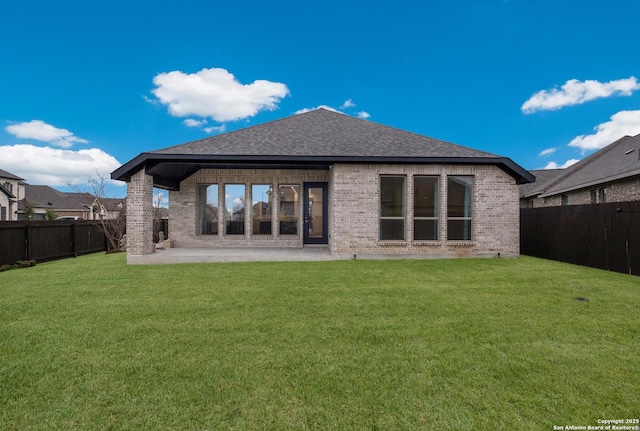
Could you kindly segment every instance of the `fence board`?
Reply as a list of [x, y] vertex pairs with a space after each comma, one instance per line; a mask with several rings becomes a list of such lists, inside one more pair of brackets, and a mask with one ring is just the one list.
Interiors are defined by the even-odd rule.
[[533, 208], [521, 208], [521, 254], [636, 275], [640, 275], [640, 202], [623, 202], [602, 204]]
[[[107, 250], [107, 243], [106, 238], [100, 227], [93, 221], [6, 221], [0, 223], [0, 265], [11, 265], [20, 260], [28, 260], [45, 261], [78, 256]], [[155, 241], [158, 241], [158, 232], [163, 231], [168, 239], [168, 220], [154, 221], [154, 233]]]
[[41, 221], [35, 222], [23, 221], [21, 222], [0, 222], [0, 265], [13, 264], [20, 260], [26, 260], [47, 261], [107, 250], [104, 234], [96, 224], [90, 221]]

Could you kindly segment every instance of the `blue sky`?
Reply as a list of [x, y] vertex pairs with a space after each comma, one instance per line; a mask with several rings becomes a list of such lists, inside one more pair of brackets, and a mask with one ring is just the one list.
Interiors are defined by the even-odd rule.
[[[0, 19], [0, 168], [21, 176], [32, 184], [48, 184], [65, 190], [67, 182], [80, 186], [97, 171], [109, 172], [141, 153], [194, 140], [325, 106], [372, 121], [508, 157], [528, 169], [561, 166], [584, 157], [621, 136], [640, 134], [640, 57], [638, 53], [640, 2], [633, 0], [600, 1], [492, 0], [423, 1], [266, 1], [2, 0]], [[126, 187], [110, 187], [111, 196], [124, 196]]]

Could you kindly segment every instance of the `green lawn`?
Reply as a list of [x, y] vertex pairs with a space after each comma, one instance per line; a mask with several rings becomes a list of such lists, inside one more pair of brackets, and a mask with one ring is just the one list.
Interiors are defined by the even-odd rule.
[[9, 430], [214, 429], [248, 430], [283, 429], [352, 430], [369, 429], [513, 429], [552, 430], [554, 425], [595, 425], [601, 419], [636, 418], [640, 416], [640, 278], [527, 257], [516, 259], [345, 261], [334, 262], [194, 264], [157, 266], [126, 266], [124, 254], [95, 254], [0, 273], [0, 428]]

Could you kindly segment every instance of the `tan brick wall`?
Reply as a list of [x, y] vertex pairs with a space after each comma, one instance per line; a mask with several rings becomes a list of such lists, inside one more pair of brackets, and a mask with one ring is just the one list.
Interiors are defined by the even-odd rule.
[[613, 202], [638, 201], [640, 200], [640, 177], [636, 177], [625, 180], [615, 182], [607, 186], [607, 202]]
[[133, 175], [127, 186], [127, 255], [142, 255], [154, 253], [155, 249], [153, 242], [153, 181], [152, 177], [146, 174], [144, 168]]
[[[298, 184], [302, 193], [303, 182], [329, 182], [329, 245], [332, 252], [340, 254], [406, 254], [429, 255], [436, 257], [469, 256], [517, 256], [519, 252], [519, 215], [518, 190], [514, 179], [493, 165], [394, 165], [336, 164], [328, 171], [280, 170], [201, 170], [183, 181], [179, 191], [170, 191], [169, 226], [170, 237], [178, 247], [202, 246], [211, 247], [246, 246], [301, 246], [303, 241], [301, 229], [303, 213], [302, 198], [299, 202], [300, 232], [296, 237], [277, 237], [275, 233], [271, 236], [251, 236], [249, 208], [246, 215], [245, 236], [225, 236], [220, 223], [218, 235], [197, 235], [198, 212], [196, 197], [198, 184], [219, 184], [219, 209], [224, 207], [224, 184], [245, 184], [248, 200], [252, 184], [272, 184], [275, 188], [280, 184]], [[406, 177], [406, 196], [405, 241], [379, 242], [379, 175], [402, 175]], [[411, 212], [413, 201], [413, 179], [414, 175], [435, 175], [440, 177], [439, 241], [413, 241], [413, 220]], [[473, 175], [473, 202], [472, 241], [446, 241], [446, 182], [447, 175]], [[276, 225], [278, 205], [275, 201], [273, 216]]]
[[[365, 254], [408, 254], [431, 255], [440, 257], [463, 256], [498, 256], [510, 257], [519, 255], [519, 212], [518, 189], [513, 178], [495, 166], [487, 165], [384, 165], [336, 164], [331, 171], [331, 194], [332, 216], [330, 220], [331, 247], [332, 253]], [[440, 200], [439, 241], [413, 241], [413, 221], [411, 210], [413, 203], [413, 179], [414, 175], [435, 175], [440, 177]], [[472, 241], [446, 241], [446, 179], [448, 175], [468, 175], [474, 178], [473, 197]], [[379, 179], [381, 175], [405, 175], [406, 198], [405, 241], [379, 241]]]

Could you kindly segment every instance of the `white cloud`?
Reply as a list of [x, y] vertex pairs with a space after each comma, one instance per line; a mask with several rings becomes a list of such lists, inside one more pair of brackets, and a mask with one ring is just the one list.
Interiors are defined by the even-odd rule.
[[344, 109], [357, 106], [353, 103], [352, 99], [348, 99], [341, 105], [340, 109]]
[[335, 112], [340, 112], [338, 110], [327, 105], [319, 105], [319, 106], [311, 108], [304, 108], [294, 112], [294, 115], [296, 115], [308, 112], [319, 109], [324, 109]]
[[218, 122], [234, 121], [254, 116], [262, 110], [275, 110], [281, 99], [289, 95], [289, 90], [285, 84], [263, 80], [257, 80], [250, 84], [242, 84], [227, 70], [220, 68], [201, 69], [195, 73], [189, 74], [179, 71], [174, 71], [167, 73], [161, 73], [154, 77], [153, 82], [157, 87], [152, 92], [162, 104], [167, 105], [170, 114], [177, 117], [183, 117], [192, 115], [205, 118], [209, 117]]
[[22, 144], [7, 146], [0, 146], [0, 154], [2, 154], [2, 168], [23, 178], [30, 184], [39, 184], [53, 186], [63, 186], [69, 184], [86, 184], [88, 179], [96, 177], [96, 172], [109, 178], [110, 173], [121, 165], [114, 157], [97, 148], [87, 149], [76, 151]]
[[88, 141], [77, 137], [71, 132], [65, 129], [61, 129], [48, 124], [40, 120], [31, 120], [33, 121], [14, 124], [7, 126], [5, 130], [9, 133], [21, 139], [32, 139], [49, 143], [64, 148], [69, 148], [75, 143], [88, 143]]
[[201, 120], [191, 119], [183, 119], [183, 124], [188, 127], [194, 127], [199, 128], [206, 133], [210, 134], [214, 133], [222, 133], [226, 131], [226, 125], [224, 124], [217, 126], [207, 126], [208, 123], [206, 119]]
[[208, 123], [207, 122], [206, 120], [205, 120], [185, 119], [184, 121], [183, 119], [183, 124], [188, 127], [200, 127]]
[[544, 150], [539, 153], [539, 156], [546, 156], [552, 154], [556, 152], [557, 148], [549, 148]]
[[610, 121], [600, 124], [593, 129], [597, 131], [590, 135], [580, 135], [573, 139], [568, 145], [574, 147], [578, 147], [583, 151], [600, 149], [626, 135], [634, 136], [640, 133], [640, 110], [632, 111], [621, 111], [610, 117]]
[[357, 113], [357, 117], [362, 119], [366, 119], [370, 117], [370, 114], [364, 111], [362, 111]]
[[222, 124], [224, 125], [218, 126], [214, 126], [206, 127], [202, 128], [203, 131], [209, 134], [216, 133], [222, 133], [226, 131], [226, 125]]
[[579, 161], [578, 159], [569, 159], [571, 160], [567, 160], [564, 164], [560, 165], [559, 165], [555, 162], [552, 161], [548, 163], [547, 164], [543, 169], [563, 169], [568, 167], [571, 166]]
[[528, 114], [541, 110], [556, 110], [566, 106], [581, 104], [595, 99], [609, 97], [615, 95], [622, 95], [627, 96], [631, 95], [633, 91], [640, 89], [640, 84], [635, 77], [633, 77], [603, 83], [593, 80], [580, 81], [576, 79], [568, 80], [561, 88], [556, 87], [550, 90], [542, 90], [536, 93], [522, 105], [521, 111]]

